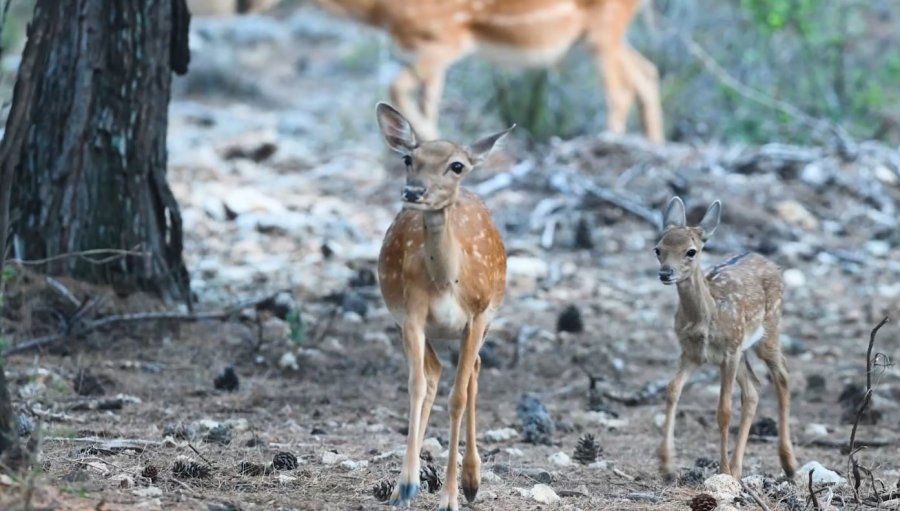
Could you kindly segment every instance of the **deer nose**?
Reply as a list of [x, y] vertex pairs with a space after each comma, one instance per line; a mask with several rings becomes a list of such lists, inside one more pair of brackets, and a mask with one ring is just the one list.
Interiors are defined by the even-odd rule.
[[659, 278], [662, 282], [666, 282], [670, 281], [674, 273], [673, 268], [661, 268], [658, 273]]
[[412, 203], [419, 202], [426, 191], [424, 187], [409, 186], [405, 186], [402, 192], [402, 197], [403, 201]]

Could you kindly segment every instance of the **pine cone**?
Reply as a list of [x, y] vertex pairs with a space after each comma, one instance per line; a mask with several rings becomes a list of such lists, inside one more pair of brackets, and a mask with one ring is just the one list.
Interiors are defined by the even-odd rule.
[[159, 474], [159, 470], [157, 466], [153, 465], [148, 465], [144, 467], [141, 473], [141, 476], [148, 479], [152, 482], [157, 482]]
[[202, 465], [190, 460], [188, 461], [179, 460], [174, 463], [172, 470], [174, 476], [180, 478], [205, 478], [210, 476], [210, 471], [209, 467]]
[[373, 488], [373, 494], [376, 499], [381, 502], [387, 502], [390, 498], [394, 490], [395, 485], [394, 481], [385, 480], [376, 484]]
[[298, 459], [292, 453], [286, 452], [277, 452], [273, 459], [273, 465], [276, 470], [295, 470], [298, 466]]
[[690, 502], [690, 507], [692, 511], [712, 511], [718, 506], [717, 500], [709, 494], [702, 493], [695, 496]]
[[600, 450], [599, 446], [596, 442], [594, 436], [589, 433], [585, 433], [579, 440], [576, 447], [573, 458], [580, 463], [584, 465], [588, 465], [596, 461]]
[[436, 493], [442, 488], [442, 482], [435, 466], [430, 463], [428, 463], [420, 467], [419, 476], [422, 487], [430, 493]]

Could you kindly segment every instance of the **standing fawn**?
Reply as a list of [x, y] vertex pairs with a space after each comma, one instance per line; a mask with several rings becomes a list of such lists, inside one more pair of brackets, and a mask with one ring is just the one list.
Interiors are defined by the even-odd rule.
[[478, 53], [497, 63], [521, 67], [545, 67], [557, 62], [578, 39], [585, 38], [595, 52], [595, 62], [604, 84], [607, 100], [607, 129], [617, 134], [625, 131], [629, 111], [636, 96], [640, 103], [646, 135], [652, 142], [663, 143], [664, 134], [657, 68], [625, 41], [626, 31], [640, 5], [640, 0], [315, 0], [326, 8], [368, 24], [384, 28], [402, 51], [410, 57], [410, 65], [398, 74], [391, 87], [391, 98], [421, 137], [429, 141], [438, 137], [437, 121], [446, 72], [450, 66], [468, 54]]
[[[693, 370], [709, 360], [720, 365], [721, 384], [717, 415], [721, 443], [720, 471], [740, 479], [742, 463], [751, 424], [757, 408], [759, 382], [747, 359], [747, 350], [752, 348], [767, 366], [777, 391], [779, 411], [779, 455], [783, 471], [791, 477], [796, 469], [789, 427], [790, 396], [786, 363], [781, 351], [779, 335], [783, 296], [783, 280], [778, 266], [758, 254], [746, 253], [730, 258], [703, 275], [700, 265], [700, 255], [704, 245], [719, 225], [721, 209], [719, 200], [712, 203], [698, 226], [686, 227], [684, 203], [676, 196], [669, 203], [663, 219], [663, 232], [654, 250], [660, 263], [659, 278], [666, 285], [676, 285], [680, 302], [675, 317], [675, 331], [681, 347], [681, 355], [677, 371], [668, 388], [663, 440], [660, 450], [660, 470], [666, 478], [673, 478], [674, 428], [676, 407], [684, 385]], [[733, 458], [728, 458], [732, 390], [736, 379], [741, 391], [741, 418]]]
[[474, 500], [480, 484], [480, 460], [476, 443], [476, 402], [480, 364], [479, 351], [492, 318], [504, 299], [506, 280], [506, 257], [504, 244], [487, 208], [476, 195], [459, 187], [462, 179], [485, 159], [496, 143], [508, 133], [509, 129], [465, 146], [443, 141], [419, 141], [409, 122], [394, 108], [380, 102], [377, 108], [378, 123], [388, 146], [402, 155], [407, 174], [402, 194], [403, 208], [387, 231], [379, 257], [378, 275], [383, 297], [390, 312], [402, 330], [402, 339], [408, 363], [410, 407], [406, 453], [398, 483], [390, 499], [391, 506], [406, 506], [419, 490], [419, 455], [443, 366], [435, 353], [436, 341], [460, 339], [456, 378], [448, 401], [451, 421], [448, 468], [439, 506], [440, 511], [458, 511], [457, 462], [462, 416], [466, 414], [466, 450], [463, 462], [462, 487], [468, 501]]

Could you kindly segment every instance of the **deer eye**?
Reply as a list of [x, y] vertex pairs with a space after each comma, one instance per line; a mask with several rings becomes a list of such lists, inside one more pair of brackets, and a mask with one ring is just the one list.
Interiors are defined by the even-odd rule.
[[693, 249], [689, 249], [686, 253], [686, 255], [688, 258], [692, 258], [696, 256], [697, 252], [697, 250], [692, 248]]
[[657, 247], [656, 247], [653, 249], [656, 256], [659, 257], [661, 252], [659, 248]]
[[409, 155], [404, 155], [403, 157], [403, 161], [405, 165], [405, 166], [410, 167], [412, 166], [412, 157]]
[[464, 166], [461, 162], [454, 162], [450, 164], [449, 169], [453, 172], [457, 174], [459, 174], [463, 171], [465, 167]]

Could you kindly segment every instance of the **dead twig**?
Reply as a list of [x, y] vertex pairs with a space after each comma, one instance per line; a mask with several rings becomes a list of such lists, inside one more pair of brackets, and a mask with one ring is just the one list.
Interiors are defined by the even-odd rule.
[[210, 468], [215, 469], [216, 467], [206, 458], [190, 443], [188, 443], [188, 447], [204, 461]]
[[[58, 260], [67, 258], [76, 257], [92, 264], [103, 265], [128, 256], [147, 257], [151, 255], [149, 252], [138, 251], [134, 250], [112, 249], [91, 249], [82, 251], [64, 253], [44, 258], [26, 260], [15, 258], [9, 260], [10, 263], [26, 266], [37, 266]], [[105, 255], [108, 257], [98, 258], [94, 258], [90, 256], [100, 256]]]
[[816, 493], [813, 488], [813, 474], [815, 470], [814, 468], [809, 471], [808, 476], [808, 488], [810, 496], [813, 506], [814, 510], [820, 511], [821, 509]]
[[855, 481], [853, 489], [857, 502], [861, 501], [859, 494], [859, 487], [861, 484], [861, 479], [859, 471], [860, 467], [856, 458], [858, 450], [856, 446], [856, 435], [863, 415], [871, 402], [872, 388], [872, 373], [874, 360], [872, 354], [878, 331], [889, 321], [889, 317], [885, 317], [871, 330], [866, 356], [866, 390], [859, 407], [852, 427], [849, 444], [848, 465], [848, 472], [854, 475]]
[[149, 321], [170, 321], [193, 322], [208, 320], [224, 320], [234, 316], [244, 309], [272, 299], [282, 290], [260, 298], [244, 301], [217, 311], [192, 313], [170, 312], [144, 312], [110, 315], [91, 321], [82, 321], [80, 317], [75, 321], [70, 321], [60, 333], [34, 338], [19, 343], [1, 352], [4, 357], [47, 346], [74, 336], [84, 335], [101, 328], [123, 323], [129, 323]]
[[745, 493], [747, 493], [756, 504], [764, 511], [771, 511], [770, 509], [752, 489], [743, 481], [741, 481], [741, 485]]

